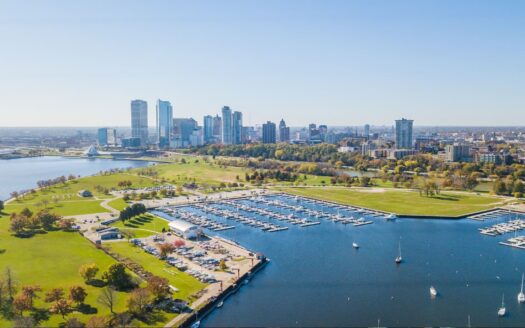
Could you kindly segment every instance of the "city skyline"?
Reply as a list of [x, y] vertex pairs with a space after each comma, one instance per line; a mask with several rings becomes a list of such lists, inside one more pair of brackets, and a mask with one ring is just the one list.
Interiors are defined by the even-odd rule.
[[[285, 3], [274, 1], [248, 3], [237, 1], [201, 4], [180, 2], [159, 2], [144, 4], [137, 2], [73, 2], [57, 1], [57, 6], [28, 2], [2, 2], [0, 39], [5, 46], [0, 69], [3, 73], [0, 81], [1, 126], [127, 126], [130, 99], [143, 99], [152, 104], [159, 98], [170, 100], [176, 112], [199, 119], [226, 104], [244, 113], [243, 124], [250, 126], [269, 120], [279, 122], [283, 112], [290, 126], [304, 126], [311, 122], [323, 122], [329, 125], [386, 125], [400, 117], [410, 117], [423, 126], [506, 126], [525, 121], [523, 82], [525, 41], [521, 29], [525, 3], [518, 1], [500, 3], [472, 1], [451, 5], [452, 1], [404, 2], [360, 2], [334, 1], [327, 4], [291, 1]], [[149, 107], [150, 126], [155, 115]], [[164, 48], [162, 52], [157, 51], [160, 42]]]

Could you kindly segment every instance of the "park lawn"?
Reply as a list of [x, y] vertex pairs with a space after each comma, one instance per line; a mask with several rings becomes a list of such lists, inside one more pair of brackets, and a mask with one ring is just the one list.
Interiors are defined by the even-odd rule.
[[127, 207], [129, 206], [129, 204], [121, 198], [117, 198], [117, 199], [110, 201], [109, 201], [107, 205], [108, 205], [116, 210], [121, 211]]
[[231, 182], [237, 182], [237, 176], [243, 180], [245, 169], [238, 167], [234, 167], [228, 166], [226, 167], [215, 164], [206, 163], [201, 158], [196, 164], [195, 160], [189, 160], [185, 163], [164, 164], [151, 167], [158, 172], [158, 177], [167, 179], [177, 184], [191, 183], [193, 180], [198, 184], [218, 185], [222, 182], [226, 183]]
[[438, 195], [434, 197], [430, 197], [420, 196], [418, 192], [408, 190], [386, 189], [352, 189], [337, 187], [307, 188], [295, 187], [297, 188], [276, 188], [279, 190], [289, 193], [323, 200], [332, 201], [344, 204], [358, 206], [390, 212], [402, 215], [417, 215], [446, 216], [450, 217], [459, 216], [474, 212], [481, 211], [497, 207], [502, 205], [506, 202], [499, 198], [491, 196], [466, 193], [442, 192]]
[[143, 215], [135, 217], [125, 222], [125, 223], [119, 220], [115, 222], [111, 225], [119, 228], [123, 230], [127, 230], [131, 232], [135, 235], [135, 238], [142, 238], [150, 236], [162, 232], [163, 227], [167, 231], [169, 231], [168, 221], [161, 218], [152, 214], [147, 213]]
[[[42, 234], [37, 234], [30, 238], [18, 238], [11, 235], [8, 230], [9, 219], [6, 215], [0, 218], [0, 249], [4, 250], [0, 255], [0, 272], [3, 276], [7, 267], [11, 269], [19, 287], [31, 284], [39, 284], [44, 291], [39, 293], [40, 297], [35, 303], [37, 308], [49, 308], [49, 304], [42, 302], [45, 292], [57, 287], [62, 287], [67, 290], [74, 285], [80, 285], [86, 289], [88, 295], [85, 302], [97, 311], [97, 315], [108, 316], [110, 311], [96, 301], [102, 289], [84, 283], [78, 272], [80, 266], [87, 263], [96, 263], [100, 270], [97, 278], [111, 265], [116, 261], [102, 251], [95, 248], [93, 244], [76, 232], [69, 232], [55, 231]], [[118, 292], [116, 310], [117, 312], [126, 311], [127, 293]], [[58, 326], [63, 320], [60, 315], [51, 315], [49, 320], [41, 322], [40, 326]], [[67, 317], [76, 317], [85, 323], [90, 315], [74, 312]], [[6, 319], [0, 318], [0, 326], [12, 326]]]
[[104, 246], [112, 251], [141, 265], [148, 271], [158, 276], [166, 278], [172, 286], [176, 287], [179, 291], [173, 294], [174, 297], [190, 301], [193, 301], [190, 296], [196, 293], [206, 287], [206, 285], [188, 274], [183, 272], [150, 254], [147, 253], [142, 249], [128, 242], [123, 241], [121, 242], [108, 243]]
[[[123, 180], [132, 181], [132, 188], [143, 188], [158, 185], [154, 180], [148, 178], [126, 173], [115, 173], [117, 174], [89, 176], [77, 179], [32, 193], [6, 204], [6, 212], [18, 211], [26, 207], [33, 211], [37, 211], [44, 208], [43, 203], [47, 203], [46, 208], [58, 214], [66, 216], [108, 212], [109, 211], [99, 205], [105, 199], [111, 198], [115, 196], [102, 194], [96, 190], [94, 186], [100, 186], [110, 189], [123, 189], [118, 186], [118, 182]], [[77, 195], [80, 190], [90, 190], [94, 196], [85, 198]]]
[[[109, 212], [108, 210], [100, 206], [101, 200], [78, 200], [76, 201], [66, 201], [60, 202], [56, 204], [49, 204], [46, 208], [51, 211], [60, 215], [65, 216], [81, 215], [86, 214]], [[43, 207], [31, 202], [14, 202], [10, 202], [10, 203], [6, 205], [5, 211], [10, 213], [13, 212], [18, 212], [27, 207], [32, 211], [36, 212], [44, 208]]]

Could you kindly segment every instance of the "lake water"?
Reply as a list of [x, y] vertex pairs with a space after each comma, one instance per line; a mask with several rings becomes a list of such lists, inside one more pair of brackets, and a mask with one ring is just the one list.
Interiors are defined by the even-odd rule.
[[94, 158], [70, 158], [50, 156], [25, 158], [7, 160], [0, 160], [0, 172], [1, 176], [0, 191], [0, 199], [7, 199], [12, 191], [21, 191], [36, 187], [36, 182], [40, 180], [49, 179], [71, 174], [85, 176], [94, 174], [98, 172], [115, 168], [142, 167], [152, 164], [151, 162], [141, 161], [117, 160]]
[[[380, 318], [380, 326], [466, 326], [469, 314], [472, 326], [525, 326], [525, 304], [519, 305], [516, 300], [522, 272], [525, 268], [525, 251], [499, 245], [498, 242], [510, 238], [511, 234], [496, 237], [480, 236], [478, 229], [506, 219], [502, 218], [481, 222], [470, 220], [433, 220], [399, 219], [392, 223], [375, 217], [374, 224], [358, 227], [322, 220], [320, 225], [301, 228], [289, 224], [289, 230], [271, 233], [240, 224], [234, 224], [236, 228], [215, 234], [234, 240], [251, 250], [263, 252], [272, 261], [235, 294], [228, 298], [221, 309], [214, 311], [201, 322], [207, 327], [258, 326], [376, 326]], [[7, 198], [10, 192], [35, 187], [35, 181], [69, 174], [88, 175], [107, 169], [146, 166], [147, 162], [98, 159], [77, 159], [54, 157], [32, 158], [0, 161], [1, 182], [0, 187], [0, 198]], [[508, 314], [505, 318], [498, 318], [496, 314], [504, 292]], [[399, 266], [394, 263], [400, 238], [405, 262]], [[429, 294], [429, 285], [434, 285], [441, 295], [432, 301]], [[362, 247], [355, 251], [351, 245], [354, 240]]]
[[[322, 220], [320, 225], [301, 228], [289, 225], [289, 230], [271, 233], [241, 224], [235, 224], [236, 228], [215, 234], [234, 240], [252, 250], [262, 252], [271, 259], [270, 264], [253, 277], [248, 285], [243, 286], [240, 291], [228, 298], [221, 309], [215, 310], [201, 322], [207, 327], [256, 326], [377, 326], [379, 318], [381, 326], [466, 326], [469, 314], [472, 326], [525, 326], [525, 304], [518, 304], [516, 297], [520, 287], [521, 274], [525, 269], [525, 251], [498, 245], [498, 241], [509, 239], [513, 234], [496, 237], [482, 236], [477, 229], [507, 219], [503, 217], [483, 222], [468, 220], [439, 220], [399, 219], [393, 222], [375, 218], [374, 224], [358, 227]], [[502, 319], [496, 315], [504, 292], [508, 315]], [[398, 252], [398, 241], [401, 240], [404, 262], [398, 266], [393, 262]], [[428, 289], [432, 284], [438, 289], [439, 297], [431, 299]], [[358, 250], [352, 248], [353, 240], [361, 246]]]

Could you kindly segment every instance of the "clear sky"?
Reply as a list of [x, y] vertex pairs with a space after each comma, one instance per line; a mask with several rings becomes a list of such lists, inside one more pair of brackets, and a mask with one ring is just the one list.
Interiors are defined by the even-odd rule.
[[201, 1], [65, 0], [61, 1], [1, 0], [0, 5], [0, 126], [99, 126], [130, 125], [129, 100], [138, 98], [148, 100], [150, 124], [154, 124], [155, 100], [159, 98], [172, 101], [175, 117], [193, 117], [201, 122], [204, 114], [216, 114], [224, 104], [243, 112], [245, 125], [284, 118], [292, 127], [314, 122], [331, 125], [392, 124], [394, 119], [404, 117], [414, 119], [416, 125], [525, 125], [525, 1], [487, 0], [339, 1], [321, 0]]

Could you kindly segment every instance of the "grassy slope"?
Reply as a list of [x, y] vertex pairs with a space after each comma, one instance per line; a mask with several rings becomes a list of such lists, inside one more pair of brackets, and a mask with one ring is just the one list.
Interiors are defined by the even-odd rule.
[[147, 270], [154, 274], [165, 278], [169, 280], [170, 284], [179, 289], [179, 292], [174, 294], [175, 297], [188, 300], [189, 296], [197, 292], [206, 286], [206, 285], [189, 275], [171, 266], [151, 255], [145, 252], [140, 248], [132, 245], [131, 243], [125, 242], [106, 243], [106, 246], [113, 251], [142, 265]]
[[427, 197], [421, 196], [416, 192], [404, 190], [386, 190], [383, 192], [371, 192], [339, 188], [332, 188], [327, 187], [323, 188], [278, 188], [289, 193], [320, 199], [376, 209], [399, 214], [412, 215], [432, 215], [455, 216], [483, 210], [495, 207], [502, 204], [502, 200], [498, 198], [489, 196], [481, 196], [473, 194], [442, 192], [438, 197]]
[[161, 232], [163, 227], [164, 228], [169, 231], [168, 221], [150, 214], [146, 214], [127, 221], [124, 223], [121, 221], [117, 221], [111, 225], [124, 230], [127, 228], [134, 233], [136, 238], [141, 238], [157, 234], [151, 231]]
[[[39, 294], [43, 297], [44, 292], [56, 287], [62, 287], [66, 289], [74, 285], [80, 285], [87, 289], [88, 296], [85, 303], [97, 309], [98, 315], [108, 315], [110, 311], [96, 302], [100, 292], [100, 288], [86, 285], [78, 273], [78, 269], [83, 264], [96, 262], [100, 269], [99, 275], [111, 265], [116, 262], [101, 250], [96, 249], [90, 242], [77, 233], [71, 232], [50, 232], [46, 234], [38, 234], [30, 238], [18, 238], [11, 235], [8, 231], [9, 219], [5, 216], [0, 218], [0, 249], [5, 250], [0, 256], [0, 269], [3, 276], [6, 267], [10, 267], [19, 286], [31, 284], [39, 284], [45, 291]], [[126, 294], [119, 293], [118, 298], [117, 311], [125, 311]], [[42, 324], [46, 326], [56, 326], [63, 321], [60, 316], [54, 315], [49, 320]], [[87, 320], [88, 315], [75, 313], [70, 315], [80, 318], [83, 322]], [[36, 303], [37, 308], [50, 307], [40, 299]], [[0, 317], [0, 326], [9, 326], [5, 320]]]
[[168, 179], [175, 183], [185, 183], [193, 181], [193, 178], [199, 184], [217, 185], [221, 182], [236, 182], [236, 175], [243, 179], [245, 170], [243, 168], [233, 167], [221, 167], [217, 165], [205, 163], [202, 160], [197, 163], [193, 161], [185, 164], [179, 163], [173, 164], [159, 165], [155, 168], [159, 174], [159, 177]]
[[[99, 185], [109, 189], [113, 188], [118, 189], [118, 181], [129, 180], [133, 182], [132, 187], [139, 188], [152, 186], [156, 184], [154, 181], [146, 177], [142, 177], [130, 174], [119, 173], [110, 175], [85, 177], [39, 191], [34, 194], [30, 194], [16, 201], [10, 203], [6, 205], [6, 212], [18, 211], [26, 207], [34, 211], [38, 210], [37, 204], [43, 201], [48, 201], [47, 208], [62, 215], [76, 215], [107, 212], [107, 210], [100, 206], [101, 200], [113, 197], [114, 196], [101, 194], [95, 190], [95, 186]], [[78, 191], [83, 189], [91, 191], [94, 197], [84, 198], [78, 196]], [[57, 204], [52, 199], [58, 199]]]

